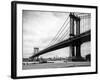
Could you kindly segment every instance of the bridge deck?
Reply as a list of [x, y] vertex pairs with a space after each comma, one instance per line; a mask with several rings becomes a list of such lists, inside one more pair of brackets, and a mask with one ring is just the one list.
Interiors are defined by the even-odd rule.
[[68, 39], [53, 45], [39, 52], [31, 57], [32, 58], [34, 58], [35, 57], [46, 53], [52, 51], [66, 47], [72, 45], [70, 44], [76, 45], [78, 41], [79, 43], [79, 40], [81, 44], [84, 42], [90, 41], [91, 37], [91, 31], [89, 29], [89, 31], [82, 33], [79, 35], [72, 37], [74, 38], [70, 38]]

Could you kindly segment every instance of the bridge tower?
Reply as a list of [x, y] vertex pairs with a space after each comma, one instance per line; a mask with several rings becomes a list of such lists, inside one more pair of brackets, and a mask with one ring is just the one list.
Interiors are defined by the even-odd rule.
[[[70, 13], [69, 17], [70, 15], [70, 37], [71, 39], [74, 35], [74, 13]], [[72, 59], [75, 55], [74, 50], [75, 52], [74, 45], [72, 43], [70, 46], [70, 57], [72, 57]]]
[[[34, 55], [38, 53], [39, 52], [39, 48], [37, 47], [35, 47], [34, 50]], [[37, 60], [38, 58], [39, 57], [34, 58]]]
[[[79, 59], [81, 58], [81, 49], [80, 51], [81, 47], [81, 43], [80, 40], [78, 40], [76, 46], [76, 58]], [[78, 17], [76, 17], [76, 35], [80, 35], [80, 18]]]
[[[74, 13], [70, 13], [70, 38], [75, 37], [73, 36], [77, 35], [75, 36], [80, 35], [80, 18], [79, 17], [74, 15]], [[81, 60], [82, 56], [81, 58], [81, 49], [80, 51], [81, 47], [81, 44], [79, 39], [77, 42], [78, 43], [73, 43], [70, 45], [70, 49], [71, 53], [70, 52], [72, 59], [74, 58], [76, 60]], [[76, 32], [74, 29], [76, 28]], [[76, 27], [75, 26], [76, 23]], [[76, 53], [76, 54], [75, 55], [75, 53]]]

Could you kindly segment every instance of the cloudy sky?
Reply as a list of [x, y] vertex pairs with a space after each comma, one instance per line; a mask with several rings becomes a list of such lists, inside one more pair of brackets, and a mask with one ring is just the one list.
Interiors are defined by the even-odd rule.
[[[57, 12], [49, 12], [39, 11], [23, 10], [22, 17], [23, 21], [22, 19], [23, 27], [23, 56], [24, 58], [32, 56], [34, 52], [34, 47], [38, 47], [40, 51], [41, 50], [43, 49], [46, 48], [49, 43], [54, 37], [59, 30], [66, 19], [68, 17], [69, 13]], [[46, 54], [42, 55], [42, 57], [51, 57], [58, 56], [65, 57], [69, 56], [69, 47], [65, 47], [67, 48], [60, 49], [55, 51], [49, 52]], [[82, 53], [85, 50], [85, 52], [81, 54], [84, 55], [87, 53], [87, 50], [89, 54], [90, 52], [90, 44], [89, 42], [82, 45], [82, 51], [83, 49]], [[88, 46], [88, 48], [86, 51], [85, 49], [87, 48]]]

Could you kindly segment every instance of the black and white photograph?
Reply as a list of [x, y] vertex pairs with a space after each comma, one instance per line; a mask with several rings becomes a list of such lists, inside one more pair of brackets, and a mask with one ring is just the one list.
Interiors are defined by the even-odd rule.
[[91, 14], [89, 13], [70, 12], [51, 12], [41, 11], [27, 10], [23, 10], [22, 13], [22, 17], [23, 23], [22, 21], [23, 27], [23, 49], [23, 67], [22, 65], [23, 70], [30, 69], [40, 69], [45, 68], [43, 69], [50, 68], [59, 68], [76, 67], [87, 66], [91, 66], [91, 40], [90, 38], [91, 34], [90, 29], [91, 31]]
[[97, 24], [97, 7], [95, 6], [78, 5], [52, 4], [46, 3], [18, 2], [13, 2], [12, 5], [12, 12], [13, 16], [12, 20], [13, 36], [13, 43], [17, 44], [12, 46], [16, 48], [12, 48], [13, 50], [12, 57], [13, 61], [11, 62], [13, 63], [12, 68], [13, 66], [12, 73], [14, 78], [19, 77], [19, 78], [28, 77], [40, 77], [42, 76], [47, 77], [45, 76], [64, 75], [83, 74], [87, 74], [96, 73], [97, 71], [97, 53], [96, 48], [97, 48], [96, 44], [97, 34], [96, 32], [97, 28], [96, 22]]

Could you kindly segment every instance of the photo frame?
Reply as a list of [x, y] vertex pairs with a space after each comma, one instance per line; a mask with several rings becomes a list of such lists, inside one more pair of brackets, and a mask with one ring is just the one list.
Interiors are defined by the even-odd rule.
[[97, 74], [97, 23], [98, 25], [97, 16], [98, 18], [97, 12], [98, 14], [97, 6], [82, 5], [64, 4], [51, 3], [33, 2], [16, 1], [12, 1], [11, 4], [11, 78], [15, 79], [26, 78], [50, 77], [57, 76], [77, 75], [90, 74]]

